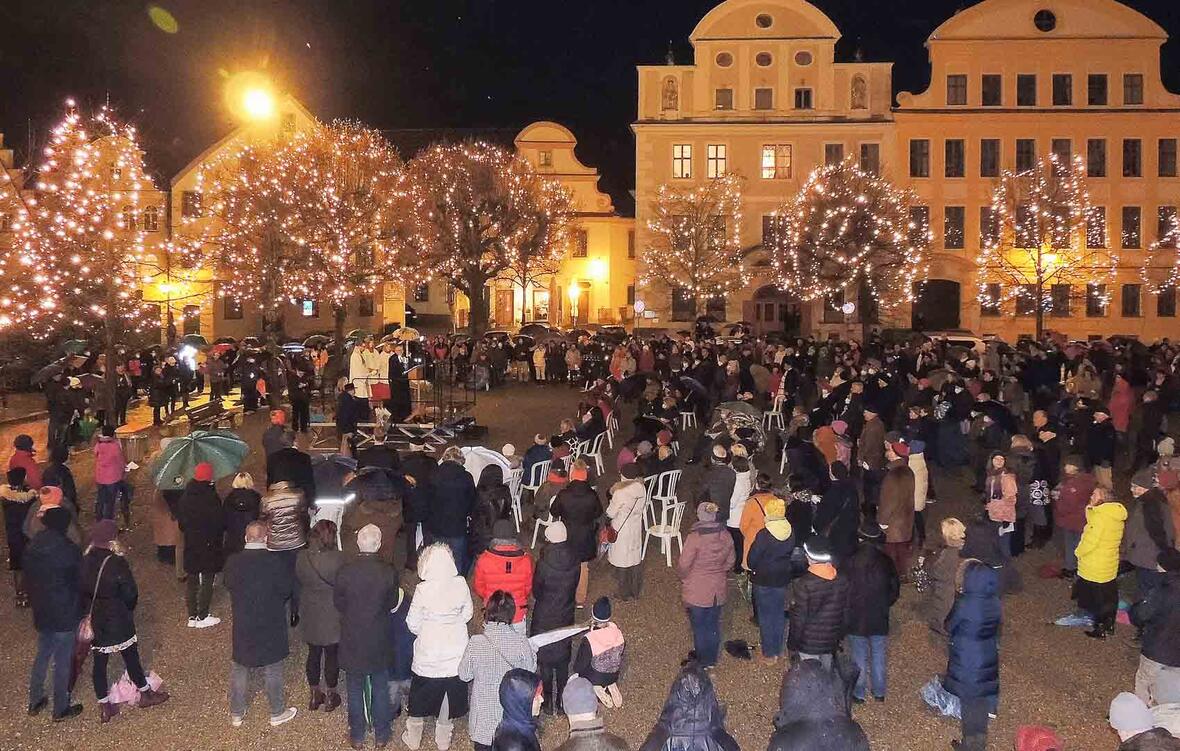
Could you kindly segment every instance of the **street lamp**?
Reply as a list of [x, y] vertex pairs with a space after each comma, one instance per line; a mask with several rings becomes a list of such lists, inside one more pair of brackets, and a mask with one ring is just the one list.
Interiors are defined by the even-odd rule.
[[271, 118], [274, 114], [275, 110], [274, 98], [270, 91], [263, 88], [249, 88], [242, 97], [243, 112], [252, 120], [262, 120]]
[[225, 97], [226, 106], [236, 118], [250, 122], [261, 122], [273, 119], [277, 112], [277, 99], [274, 87], [269, 78], [263, 74], [255, 71], [243, 71], [230, 76], [226, 84]]

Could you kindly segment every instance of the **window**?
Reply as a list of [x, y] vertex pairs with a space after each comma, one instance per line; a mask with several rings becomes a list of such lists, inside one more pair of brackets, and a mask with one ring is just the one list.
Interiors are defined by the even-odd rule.
[[181, 315], [182, 319], [183, 331], [184, 335], [196, 334], [200, 334], [201, 324], [201, 310], [200, 305], [193, 304], [183, 306]]
[[429, 283], [423, 282], [415, 285], [414, 289], [413, 296], [415, 302], [429, 302], [430, 298], [430, 288]]
[[981, 316], [993, 317], [1001, 315], [1002, 310], [1001, 305], [1001, 285], [997, 283], [987, 283], [981, 297], [981, 308], [980, 312]]
[[756, 16], [755, 21], [756, 25], [760, 28], [770, 28], [773, 23], [773, 17], [767, 14], [760, 14]]
[[1177, 290], [1175, 286], [1169, 286], [1161, 289], [1157, 295], [1157, 308], [1156, 313], [1157, 317], [1166, 318], [1176, 317], [1177, 303]]
[[1017, 105], [1031, 107], [1037, 105], [1037, 76], [1034, 74], [1017, 74]]
[[1071, 285], [1067, 284], [1052, 284], [1050, 290], [1050, 307], [1049, 312], [1051, 316], [1058, 317], [1070, 317], [1070, 309]]
[[319, 318], [319, 301], [304, 299], [301, 304], [301, 315], [305, 318]]
[[1086, 287], [1086, 317], [1104, 317], [1107, 312], [1107, 308], [1109, 301], [1106, 292], [1106, 285], [1090, 283]]
[[733, 88], [719, 88], [715, 90], [715, 110], [730, 110], [734, 109]]
[[1168, 248], [1176, 246], [1177, 214], [1177, 207], [1173, 205], [1158, 206], [1157, 213], [1157, 240], [1160, 246]]
[[200, 192], [187, 190], [182, 192], [181, 197], [181, 209], [182, 217], [187, 218], [193, 218], [201, 216], [201, 196]]
[[240, 300], [236, 298], [227, 296], [222, 299], [223, 319], [228, 320], [241, 320], [243, 317], [243, 307]]
[[1047, 33], [1055, 29], [1056, 25], [1056, 16], [1051, 10], [1043, 9], [1036, 12], [1034, 16], [1034, 24], [1037, 29], [1043, 33]]
[[673, 178], [682, 179], [688, 179], [692, 177], [692, 144], [673, 144], [673, 159], [672, 172]]
[[708, 144], [706, 155], [707, 159], [706, 168], [708, 178], [719, 178], [727, 172], [727, 146], [724, 144]]
[[1014, 221], [1015, 227], [1015, 240], [1017, 248], [1033, 248], [1038, 246], [1038, 236], [1036, 215], [1027, 204], [1021, 204], [1016, 206]]
[[636, 259], [635, 230], [628, 230], [627, 235], [627, 259]]
[[123, 207], [121, 212], [123, 225], [124, 230], [135, 231], [138, 229], [137, 224], [136, 214], [132, 206], [127, 205]]
[[944, 211], [944, 249], [964, 249], [965, 227], [965, 207], [959, 206], [945, 206]]
[[794, 108], [798, 110], [808, 110], [813, 109], [812, 89], [808, 88], [796, 88], [794, 91]]
[[1106, 177], [1106, 139], [1089, 139], [1087, 142], [1087, 177]]
[[982, 84], [981, 89], [983, 106], [1001, 106], [1002, 102], [1002, 77], [997, 74], [984, 74], [982, 77]]
[[1034, 169], [1036, 165], [1036, 143], [1034, 139], [1017, 139], [1016, 144], [1016, 168], [1017, 172], [1022, 172]]
[[375, 305], [373, 295], [363, 295], [357, 298], [357, 313], [359, 317], [372, 317], [375, 312]]
[[754, 92], [754, 108], [757, 110], [768, 110], [773, 109], [773, 89], [769, 88], [756, 88]]
[[1086, 237], [1086, 247], [1093, 249], [1107, 247], [1106, 216], [1106, 208], [1102, 206], [1091, 206], [1087, 214], [1085, 227]]
[[142, 225], [143, 230], [153, 232], [159, 231], [159, 207], [155, 206], [147, 206], [142, 213]]
[[990, 206], [982, 206], [980, 209], [980, 246], [985, 248], [990, 247], [999, 241], [999, 217], [997, 212]]
[[1126, 318], [1137, 318], [1142, 315], [1141, 306], [1141, 284], [1122, 284], [1122, 297], [1121, 302], [1122, 316]]
[[805, 50], [800, 50], [794, 56], [794, 60], [795, 64], [801, 67], [805, 67], [811, 65], [813, 58], [812, 53]]
[[1158, 140], [1158, 177], [1177, 177], [1177, 139], [1173, 138], [1166, 138]]
[[1142, 247], [1141, 208], [1137, 206], [1124, 206], [1122, 210], [1121, 237], [1122, 248], [1135, 249]]
[[553, 154], [552, 150], [540, 150], [539, 155], [539, 166], [544, 167], [551, 167], [553, 164]]
[[868, 143], [860, 145], [860, 169], [865, 172], [875, 176], [880, 174], [880, 148], [879, 144], [873, 143]]
[[843, 144], [824, 144], [824, 160], [826, 165], [834, 165], [839, 164], [843, 161], [844, 153], [844, 148]]
[[759, 52], [755, 57], [756, 64], [760, 67], [769, 67], [773, 61], [773, 56], [768, 52]]
[[1072, 156], [1072, 143], [1070, 139], [1055, 138], [1051, 140], [1051, 154], [1056, 157], [1058, 168], [1062, 170], [1068, 169]]
[[1104, 106], [1108, 104], [1108, 80], [1106, 74], [1089, 74], [1087, 80], [1087, 98], [1089, 106]]
[[777, 241], [779, 229], [782, 225], [782, 218], [775, 214], [767, 214], [762, 216], [761, 229], [761, 240], [763, 245], [769, 247], [774, 245]]
[[1053, 74], [1052, 81], [1053, 106], [1072, 106], [1072, 75], [1068, 74]]
[[827, 295], [824, 300], [822, 319], [824, 323], [844, 323], [845, 317], [842, 308], [844, 301], [844, 292], [840, 290]]
[[1123, 75], [1123, 103], [1126, 105], [1139, 105], [1143, 104], [1143, 85], [1144, 79], [1142, 74], [1132, 73]]
[[10, 213], [0, 214], [0, 232], [11, 232], [13, 227], [13, 215]]
[[947, 105], [967, 105], [967, 76], [963, 74], [947, 75], [946, 84], [946, 93]]
[[950, 178], [960, 178], [965, 177], [965, 142], [961, 139], [946, 139], [944, 147], [944, 165], [945, 177]]
[[571, 252], [571, 257], [576, 258], [583, 258], [587, 257], [588, 249], [588, 232], [585, 230], [576, 230], [574, 236], [574, 243]]
[[909, 144], [910, 158], [910, 176], [917, 178], [925, 178], [930, 176], [930, 144], [928, 139], [911, 139]]
[[1123, 139], [1123, 177], [1142, 177], [1142, 148], [1140, 139]]
[[731, 53], [727, 52], [721, 52], [716, 55], [715, 60], [716, 64], [720, 67], [730, 67], [733, 63], [733, 57]]
[[1016, 298], [1016, 316], [1034, 316], [1040, 304], [1039, 294], [1037, 285], [1033, 284], [1021, 284], [1019, 293]]
[[762, 149], [761, 174], [763, 179], [790, 179], [792, 170], [792, 147], [788, 144], [777, 144], [775, 145], [764, 145]]
[[634, 306], [636, 298], [636, 289], [634, 284], [628, 284], [626, 292], [627, 298], [627, 306]]
[[980, 143], [980, 177], [998, 177], [1000, 170], [1000, 140], [996, 139], [982, 139]]
[[909, 211], [910, 217], [908, 229], [908, 241], [912, 246], [925, 247], [929, 242], [930, 234], [929, 230], [930, 220], [930, 211], [928, 206], [911, 206]]
[[672, 289], [672, 297], [671, 304], [673, 320], [692, 320], [697, 315], [696, 306], [692, 293], [681, 287], [676, 287]]

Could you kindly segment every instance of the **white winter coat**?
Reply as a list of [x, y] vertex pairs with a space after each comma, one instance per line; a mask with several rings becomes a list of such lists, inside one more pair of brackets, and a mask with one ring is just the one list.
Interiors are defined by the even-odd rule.
[[607, 558], [610, 564], [619, 568], [627, 568], [642, 564], [643, 521], [644, 507], [646, 501], [646, 491], [643, 481], [637, 479], [631, 480], [623, 479], [613, 485], [610, 490], [610, 501], [605, 513], [619, 537], [610, 547]]
[[349, 378], [354, 384], [356, 398], [368, 399], [370, 395], [369, 377], [373, 368], [372, 353], [368, 353], [358, 344], [353, 348], [349, 361]]
[[733, 492], [731, 496], [729, 517], [726, 521], [728, 527], [739, 528], [745, 505], [752, 492], [755, 473], [753, 468], [745, 472], [737, 472]]
[[914, 476], [914, 505], [915, 511], [923, 511], [926, 505], [929, 485], [929, 473], [925, 455], [921, 453], [909, 454], [908, 465]]
[[411, 669], [414, 674], [424, 677], [440, 678], [458, 676], [458, 668], [468, 641], [467, 624], [473, 616], [473, 603], [466, 580], [459, 576], [449, 547], [443, 543], [437, 543], [426, 548], [419, 560], [418, 571], [421, 581], [415, 589], [406, 621], [408, 629], [416, 635]]

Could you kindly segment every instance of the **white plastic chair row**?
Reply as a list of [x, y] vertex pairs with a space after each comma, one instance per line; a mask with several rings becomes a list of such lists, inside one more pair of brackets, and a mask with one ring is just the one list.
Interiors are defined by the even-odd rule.
[[573, 459], [584, 458], [588, 458], [593, 459], [598, 475], [601, 476], [604, 471], [604, 465], [602, 453], [602, 445], [604, 438], [608, 435], [608, 431], [603, 431], [592, 438], [581, 442], [577, 445], [573, 453]]
[[769, 429], [776, 426], [778, 430], [785, 430], [785, 419], [783, 411], [784, 400], [784, 396], [776, 396], [773, 403], [772, 409], [763, 414], [763, 424], [764, 428]]
[[672, 542], [675, 541], [681, 554], [683, 550], [683, 541], [680, 529], [685, 509], [686, 503], [682, 501], [677, 501], [663, 507], [659, 523], [656, 523], [653, 506], [649, 505], [646, 510], [652, 517], [646, 527], [642, 554], [645, 559], [650, 540], [654, 537], [660, 540], [661, 551], [665, 557], [667, 566], [672, 567]]

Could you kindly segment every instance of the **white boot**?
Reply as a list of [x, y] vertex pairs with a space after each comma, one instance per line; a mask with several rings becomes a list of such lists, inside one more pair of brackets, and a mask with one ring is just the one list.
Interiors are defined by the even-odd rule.
[[451, 720], [441, 720], [436, 721], [435, 738], [438, 751], [446, 751], [450, 748], [452, 735], [454, 726]]
[[604, 687], [603, 687], [594, 684], [593, 689], [600, 703], [607, 708], [613, 708], [614, 705], [613, 700]]
[[424, 718], [418, 717], [408, 717], [406, 723], [405, 729], [402, 735], [402, 740], [405, 745], [413, 751], [416, 751], [420, 748], [425, 722]]
[[608, 687], [608, 691], [613, 701], [614, 708], [621, 708], [623, 705], [623, 698], [620, 690], [617, 684], [612, 684]]

